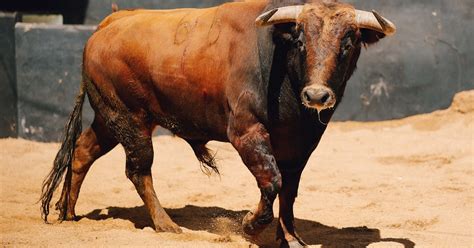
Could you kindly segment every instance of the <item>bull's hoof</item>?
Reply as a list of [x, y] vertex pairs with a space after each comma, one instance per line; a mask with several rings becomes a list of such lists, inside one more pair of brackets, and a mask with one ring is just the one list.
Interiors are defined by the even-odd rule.
[[77, 221], [81, 218], [78, 218], [76, 215], [72, 214], [67, 214], [61, 217], [60, 218], [61, 221]]
[[81, 218], [78, 218], [75, 214], [69, 213], [67, 213], [63, 212], [67, 210], [61, 211], [63, 210], [61, 210], [58, 217], [58, 221], [62, 222], [63, 221], [77, 221]]
[[259, 234], [270, 224], [273, 219], [272, 215], [271, 218], [264, 218], [256, 219], [255, 214], [251, 211], [249, 211], [243, 219], [242, 224], [244, 233], [251, 236], [255, 236]]
[[62, 222], [63, 221], [76, 221], [80, 219], [72, 212], [68, 211], [66, 206], [63, 206], [63, 204], [59, 202], [56, 205], [56, 210], [60, 211], [59, 212], [58, 221]]
[[155, 231], [158, 232], [166, 232], [179, 234], [183, 232], [181, 228], [175, 223], [171, 221], [172, 222], [161, 222], [161, 223], [157, 225], [155, 223]]
[[58, 211], [59, 211], [58, 221], [62, 222], [63, 221], [73, 221], [77, 219], [75, 215], [75, 214], [68, 213], [66, 204], [65, 203], [62, 197], [55, 205], [55, 209]]
[[302, 244], [300, 241], [296, 240], [289, 241], [289, 242], [285, 240], [282, 240], [280, 247], [281, 248], [304, 248], [308, 246], [306, 244]]

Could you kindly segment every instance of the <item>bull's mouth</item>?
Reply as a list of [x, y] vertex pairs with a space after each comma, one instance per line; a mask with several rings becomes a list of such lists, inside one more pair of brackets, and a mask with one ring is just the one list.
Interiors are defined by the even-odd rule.
[[317, 105], [319, 104], [314, 105], [310, 105], [304, 102], [303, 101], [303, 105], [308, 108], [310, 109], [314, 109], [315, 110], [319, 112], [317, 113], [319, 113], [324, 110], [329, 109], [333, 109], [335, 104], [325, 105]]
[[331, 103], [322, 105], [318, 104], [311, 104], [305, 101], [302, 101], [303, 105], [308, 108], [317, 110], [318, 112], [318, 113], [324, 110], [329, 109], [333, 109], [335, 105], [335, 101], [334, 101]]

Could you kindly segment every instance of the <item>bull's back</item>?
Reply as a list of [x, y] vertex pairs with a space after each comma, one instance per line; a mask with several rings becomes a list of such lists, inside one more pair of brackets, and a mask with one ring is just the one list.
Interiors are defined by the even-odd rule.
[[[214, 139], [221, 140], [225, 139], [228, 110], [227, 105], [227, 90], [229, 84], [237, 84], [244, 78], [236, 78], [232, 75], [241, 75], [249, 67], [250, 59], [254, 60], [256, 43], [255, 18], [263, 8], [264, 2], [254, 2], [250, 3], [231, 3], [209, 9], [183, 9], [167, 11], [141, 10], [117, 12], [106, 18], [87, 44], [84, 63], [86, 72], [92, 75], [95, 84], [118, 96], [131, 109], [139, 109], [146, 108], [147, 112], [152, 113], [162, 125], [183, 136], [190, 135], [210, 136]], [[178, 127], [175, 123], [181, 123]]]

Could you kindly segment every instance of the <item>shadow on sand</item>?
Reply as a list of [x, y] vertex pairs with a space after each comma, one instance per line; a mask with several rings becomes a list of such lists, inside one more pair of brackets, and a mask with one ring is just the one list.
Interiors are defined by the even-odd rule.
[[[415, 247], [415, 243], [406, 238], [381, 238], [380, 234], [380, 230], [364, 227], [355, 227], [339, 228], [327, 226], [314, 221], [299, 219], [295, 219], [295, 223], [299, 233], [306, 242], [311, 245], [322, 245], [323, 248], [344, 248], [349, 247], [354, 248], [365, 247], [372, 243], [379, 242], [394, 242], [402, 244], [406, 248], [410, 248]], [[221, 235], [237, 234], [245, 237], [241, 229], [241, 222], [243, 217], [247, 211], [237, 211], [229, 210], [217, 207], [204, 207], [188, 205], [183, 208], [175, 209], [166, 209], [167, 212], [177, 224], [190, 230], [205, 231], [216, 234]], [[136, 228], [142, 229], [146, 227], [154, 227], [145, 206], [131, 208], [109, 207], [104, 211], [101, 209], [97, 209], [81, 217], [94, 220], [117, 219], [127, 220], [135, 224]], [[258, 240], [253, 242], [262, 247], [277, 247], [278, 243], [275, 240], [276, 221], [273, 221], [272, 225], [261, 234]]]

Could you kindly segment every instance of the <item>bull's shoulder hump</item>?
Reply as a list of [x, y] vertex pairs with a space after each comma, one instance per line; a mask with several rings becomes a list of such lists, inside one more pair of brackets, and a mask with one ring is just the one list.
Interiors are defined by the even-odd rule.
[[171, 16], [169, 15], [179, 16], [191, 12], [195, 11], [199, 11], [199, 9], [181, 8], [182, 9], [160, 10], [162, 9], [157, 10], [153, 9], [143, 9], [125, 10], [121, 10], [113, 13], [106, 17], [98, 26], [97, 30], [100, 30], [110, 25], [119, 21], [123, 21], [132, 17], [143, 16], [154, 16], [158, 17], [163, 16]]
[[98, 26], [97, 30], [103, 29], [111, 24], [116, 22], [120, 20], [123, 21], [127, 19], [139, 16], [145, 16], [158, 18], [163, 17], [173, 18], [180, 19], [184, 16], [190, 15], [206, 16], [206, 13], [213, 13], [217, 11], [222, 12], [226, 12], [239, 18], [242, 18], [242, 15], [247, 15], [253, 12], [260, 12], [265, 5], [266, 1], [257, 0], [259, 1], [251, 0], [253, 1], [233, 2], [225, 3], [219, 6], [212, 7], [199, 9], [193, 8], [165, 9], [145, 9], [123, 10], [118, 11], [111, 14], [104, 19]]

